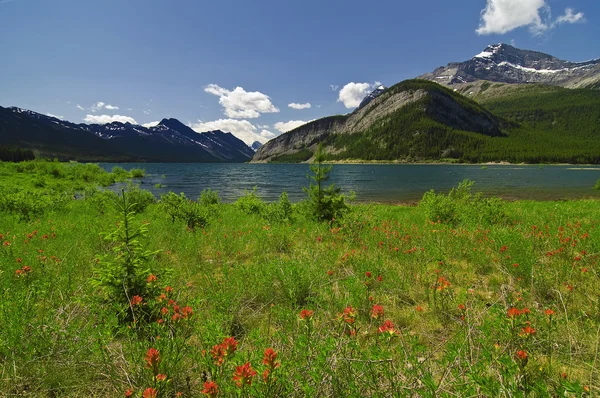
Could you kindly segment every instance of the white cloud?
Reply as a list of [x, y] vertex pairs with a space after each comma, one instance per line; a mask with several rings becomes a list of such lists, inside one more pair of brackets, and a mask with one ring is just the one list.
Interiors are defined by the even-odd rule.
[[259, 92], [247, 92], [241, 87], [237, 87], [232, 91], [221, 87], [215, 84], [209, 84], [203, 91], [219, 97], [219, 102], [224, 109], [224, 113], [227, 117], [236, 119], [249, 118], [258, 118], [263, 113], [276, 113], [280, 110], [274, 106], [268, 96]]
[[556, 21], [557, 24], [570, 23], [574, 23], [583, 22], [584, 20], [584, 15], [582, 12], [576, 13], [574, 13], [574, 10], [570, 8], [566, 8], [565, 13], [564, 15], [559, 17]]
[[62, 116], [58, 116], [50, 113], [46, 113], [47, 116], [59, 119], [64, 119], [64, 117]]
[[86, 109], [81, 106], [82, 105], [77, 104], [77, 107], [78, 109], [83, 111], [84, 110]]
[[159, 124], [161, 122], [159, 121], [153, 121], [155, 122], [151, 122], [143, 124], [142, 125], [143, 127], [148, 128], [153, 127]]
[[301, 103], [291, 103], [287, 106], [293, 109], [300, 110], [312, 108], [310, 103], [299, 104]]
[[249, 145], [256, 141], [264, 143], [270, 139], [276, 137], [276, 135], [265, 129], [259, 130], [259, 128], [246, 120], [224, 119], [207, 122], [200, 121], [190, 124], [190, 127], [197, 132], [204, 132], [218, 130], [231, 133]]
[[87, 123], [92, 124], [105, 124], [114, 122], [129, 123], [137, 125], [137, 122], [132, 118], [127, 116], [115, 115], [92, 115], [88, 114], [83, 120]]
[[330, 87], [332, 90], [333, 91], [337, 91], [339, 89], [339, 85], [330, 85]]
[[572, 8], [567, 8], [564, 15], [552, 22], [551, 17], [551, 9], [545, 0], [487, 0], [486, 8], [481, 13], [481, 22], [479, 27], [476, 31], [479, 35], [496, 34], [504, 34], [520, 27], [528, 27], [531, 32], [535, 35], [539, 35], [551, 29], [555, 28], [558, 24], [584, 22], [584, 14], [580, 12], [576, 14]]
[[283, 122], [279, 122], [274, 124], [274, 128], [283, 133], [290, 131], [294, 129], [310, 122], [311, 121], [291, 120], [293, 121]]
[[381, 85], [380, 81], [373, 84], [365, 83], [356, 83], [352, 82], [347, 84], [339, 91], [338, 102], [342, 102], [346, 108], [350, 109], [358, 107], [363, 99], [367, 95], [377, 87]]
[[517, 28], [526, 26], [535, 32], [542, 32], [549, 27], [542, 21], [541, 11], [545, 9], [549, 9], [544, 0], [487, 0], [486, 8], [482, 10], [480, 27], [476, 31], [479, 35], [494, 34], [504, 34]]
[[[99, 101], [91, 106], [89, 110], [93, 112], [97, 112], [103, 109], [110, 110], [117, 110], [120, 108], [119, 107], [104, 103], [104, 102]], [[78, 107], [82, 110], [84, 109], [78, 105]]]
[[151, 112], [151, 110], [149, 109], [143, 109], [143, 113], [147, 115], [149, 115]]

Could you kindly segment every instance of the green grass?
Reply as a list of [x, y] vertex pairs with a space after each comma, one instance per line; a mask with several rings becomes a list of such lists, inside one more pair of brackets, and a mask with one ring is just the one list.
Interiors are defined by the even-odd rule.
[[[251, 214], [235, 204], [211, 204], [206, 228], [193, 230], [167, 214], [161, 204], [150, 204], [132, 219], [129, 228], [145, 225], [148, 234], [136, 237], [144, 250], [159, 251], [142, 264], [158, 279], [148, 282], [148, 296], [131, 308], [138, 321], [124, 323], [118, 308], [92, 280], [106, 261], [115, 261], [116, 243], [102, 236], [123, 227], [122, 216], [98, 193], [48, 206], [27, 220], [12, 211], [0, 210], [0, 396], [120, 397], [130, 388], [138, 398], [146, 388], [157, 388], [162, 396], [200, 396], [208, 379], [217, 383], [222, 396], [525, 396], [576, 396], [600, 394], [599, 340], [600, 316], [599, 294], [600, 208], [597, 201], [528, 202], [493, 202], [505, 215], [502, 219], [486, 220], [464, 195], [455, 201], [430, 199], [419, 207], [380, 205], [356, 205], [339, 224], [318, 223], [305, 216], [300, 205], [294, 205], [294, 216], [283, 221], [267, 217], [266, 205]], [[49, 163], [35, 167], [50, 174], [18, 172], [14, 164], [0, 164], [0, 186], [15, 189], [19, 180], [28, 191], [58, 196], [51, 167], [64, 171], [62, 190], [97, 185], [66, 177], [71, 165]], [[249, 387], [238, 388], [232, 379], [237, 367], [249, 362], [258, 373]], [[223, 358], [215, 347], [229, 336], [240, 342], [235, 351]], [[429, 221], [426, 216], [442, 210], [457, 215], [450, 224]], [[160, 358], [156, 371], [146, 367], [145, 356], [150, 348], [158, 349]], [[265, 349], [274, 348], [279, 366], [263, 364]], [[174, 321], [175, 305], [176, 300], [180, 312], [188, 305], [194, 314]], [[512, 307], [530, 311], [510, 319], [508, 312]], [[372, 317], [373, 305], [381, 305], [385, 314]], [[46, 187], [36, 188], [34, 181], [44, 175]], [[301, 319], [301, 310], [313, 310], [312, 318]], [[266, 369], [274, 370], [266, 383], [262, 376]], [[155, 374], [165, 374], [169, 382], [156, 380]], [[211, 351], [224, 362], [216, 366]], [[388, 331], [378, 332], [388, 319]], [[108, 178], [98, 171], [98, 182]]]

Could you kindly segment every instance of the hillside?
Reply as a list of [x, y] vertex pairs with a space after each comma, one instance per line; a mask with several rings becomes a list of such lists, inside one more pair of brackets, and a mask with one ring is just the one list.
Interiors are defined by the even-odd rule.
[[310, 158], [317, 143], [323, 141], [328, 149], [330, 159], [341, 160], [347, 159], [380, 160], [410, 159], [415, 160], [445, 157], [460, 157], [464, 148], [474, 145], [479, 137], [503, 137], [502, 127], [509, 124], [495, 116], [473, 101], [435, 83], [422, 80], [409, 80], [398, 84], [388, 89], [363, 107], [346, 116], [334, 116], [314, 121], [282, 135], [270, 141], [261, 147], [253, 158], [253, 162], [287, 161], [302, 161]]
[[156, 126], [147, 128], [142, 126], [116, 122], [103, 125], [95, 124], [77, 124], [18, 108], [0, 108], [0, 145], [6, 145], [35, 151], [39, 156], [67, 160], [98, 161], [136, 161], [159, 162], [245, 162], [253, 156], [254, 151], [243, 142], [231, 134], [218, 131], [198, 133], [175, 119], [164, 119]]

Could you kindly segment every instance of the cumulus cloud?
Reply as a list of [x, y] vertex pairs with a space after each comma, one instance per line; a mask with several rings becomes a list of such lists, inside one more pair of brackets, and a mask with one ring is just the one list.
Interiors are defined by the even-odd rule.
[[129, 123], [136, 125], [138, 123], [132, 117], [117, 115], [93, 115], [89, 114], [83, 119], [86, 123], [93, 124], [106, 124], [114, 122]]
[[151, 122], [143, 124], [142, 125], [143, 127], [148, 128], [153, 127], [159, 124], [161, 122], [159, 121], [153, 121], [155, 122]]
[[265, 129], [261, 129], [246, 120], [226, 119], [221, 119], [216, 121], [204, 122], [199, 120], [195, 123], [191, 123], [190, 127], [198, 133], [217, 130], [231, 133], [249, 145], [256, 141], [264, 143], [277, 135]]
[[367, 83], [359, 83], [351, 82], [347, 84], [339, 91], [338, 102], [342, 102], [346, 108], [350, 109], [358, 107], [363, 99], [367, 95], [377, 87], [381, 85], [380, 81], [373, 84]]
[[541, 34], [557, 26], [558, 24], [583, 22], [584, 14], [580, 12], [576, 14], [572, 8], [567, 8], [564, 15], [552, 22], [551, 17], [551, 9], [545, 0], [487, 0], [487, 4], [481, 13], [481, 20], [480, 25], [476, 32], [481, 35], [494, 34], [504, 34], [520, 27], [528, 27], [531, 32], [535, 35]]
[[293, 109], [300, 110], [312, 108], [310, 103], [299, 104], [301, 103], [291, 103], [287, 106]]
[[108, 104], [106, 106], [105, 104], [105, 109], [110, 110], [117, 110], [120, 108], [117, 106], [115, 106]]
[[274, 128], [283, 133], [290, 131], [305, 124], [310, 122], [311, 121], [293, 120], [292, 121], [284, 122], [278, 122], [274, 124]]
[[257, 118], [263, 113], [275, 113], [280, 111], [271, 102], [270, 97], [260, 92], [247, 92], [241, 87], [237, 87], [232, 91], [221, 87], [215, 84], [210, 84], [203, 90], [208, 93], [219, 97], [219, 102], [224, 109], [224, 113], [227, 117], [236, 119], [251, 118]]
[[584, 20], [584, 16], [583, 12], [575, 13], [573, 9], [569, 8], [566, 8], [565, 12], [566, 13], [558, 18], [557, 17], [556, 23], [558, 24], [569, 23], [576, 23], [583, 22]]

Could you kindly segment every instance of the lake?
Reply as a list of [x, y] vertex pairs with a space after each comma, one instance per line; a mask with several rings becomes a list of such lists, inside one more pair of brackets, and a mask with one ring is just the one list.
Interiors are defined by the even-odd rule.
[[[592, 197], [600, 199], [600, 191], [593, 189], [595, 182], [600, 179], [600, 168], [596, 166], [584, 166], [570, 165], [566, 166], [478, 165], [417, 165], [349, 164], [345, 165], [334, 165], [329, 183], [334, 183], [345, 192], [354, 191], [358, 202], [414, 202], [419, 200], [425, 192], [431, 189], [446, 192], [465, 179], [475, 180], [474, 190], [508, 199], [526, 199], [549, 200]], [[210, 188], [217, 191], [224, 202], [231, 202], [256, 186], [258, 195], [267, 201], [275, 201], [283, 190], [287, 191], [292, 201], [299, 201], [306, 197], [301, 187], [310, 185], [307, 176], [309, 169], [308, 164], [217, 164], [195, 163], [100, 163], [107, 171], [116, 165], [126, 169], [141, 168], [146, 170], [146, 177], [141, 180], [141, 186], [158, 195], [169, 191], [182, 192], [189, 198], [196, 199], [204, 188]]]

